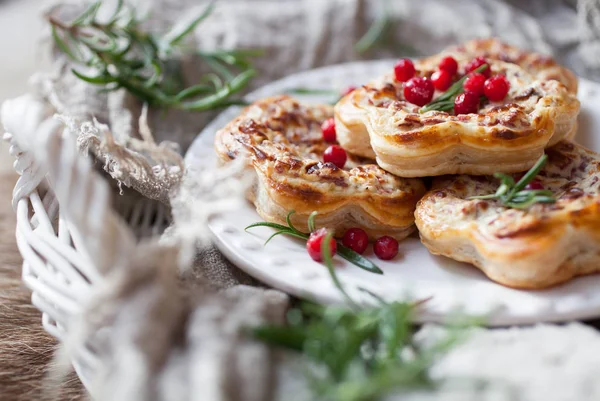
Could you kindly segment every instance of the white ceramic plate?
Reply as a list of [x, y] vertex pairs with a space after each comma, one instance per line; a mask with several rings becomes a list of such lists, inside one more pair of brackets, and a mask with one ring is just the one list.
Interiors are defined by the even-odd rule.
[[[442, 257], [431, 255], [415, 235], [400, 243], [400, 255], [390, 262], [378, 261], [370, 250], [366, 254], [382, 268], [384, 276], [366, 272], [340, 258], [336, 258], [337, 273], [352, 297], [364, 302], [373, 302], [372, 298], [359, 288], [365, 288], [387, 300], [397, 300], [433, 298], [424, 305], [417, 319], [422, 322], [442, 321], [449, 315], [458, 312], [474, 315], [488, 315], [488, 325], [503, 325], [572, 320], [600, 316], [600, 275], [581, 277], [559, 287], [541, 291], [526, 291], [507, 288], [490, 281], [477, 268]], [[265, 247], [263, 243], [273, 230], [260, 227], [247, 234], [243, 227], [261, 220], [250, 202], [240, 211], [213, 219], [210, 224], [217, 246], [231, 261], [251, 275], [267, 284], [296, 296], [324, 302], [341, 302], [340, 293], [333, 285], [325, 267], [311, 259], [300, 241], [279, 235]], [[299, 73], [268, 85], [248, 96], [252, 100], [267, 96], [285, 93], [287, 89], [301, 87], [338, 89], [363, 83], [393, 66], [393, 60], [386, 60], [338, 65]], [[579, 93], [582, 105], [577, 142], [600, 152], [600, 102], [600, 85], [581, 79]], [[216, 158], [213, 149], [214, 133], [238, 114], [241, 109], [236, 107], [227, 110], [207, 126], [188, 151], [186, 162], [194, 167], [213, 168]], [[333, 100], [326, 97], [302, 96], [306, 102], [325, 102]]]

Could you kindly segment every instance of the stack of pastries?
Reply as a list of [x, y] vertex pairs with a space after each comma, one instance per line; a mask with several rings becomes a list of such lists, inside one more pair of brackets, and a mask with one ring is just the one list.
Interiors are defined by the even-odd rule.
[[[344, 95], [335, 105], [309, 105], [284, 95], [256, 101], [216, 134], [215, 146], [222, 163], [243, 157], [248, 168], [256, 171], [256, 181], [247, 195], [263, 219], [283, 224], [290, 210], [295, 210], [291, 223], [306, 232], [308, 216], [316, 210], [316, 225], [333, 229], [338, 236], [351, 227], [361, 227], [371, 239], [384, 235], [403, 240], [417, 228], [422, 242], [431, 253], [474, 264], [497, 283], [518, 288], [545, 288], [600, 269], [600, 155], [572, 142], [576, 133], [579, 108], [576, 76], [547, 56], [522, 50], [493, 39], [471, 41], [420, 60], [400, 62], [386, 74]], [[517, 181], [546, 154], [547, 163], [518, 195], [525, 199], [528, 190], [551, 193], [553, 199], [518, 205], [493, 197], [504, 180]]]

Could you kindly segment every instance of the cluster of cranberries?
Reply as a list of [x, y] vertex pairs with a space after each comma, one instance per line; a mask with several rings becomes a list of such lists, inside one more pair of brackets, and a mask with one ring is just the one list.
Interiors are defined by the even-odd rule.
[[[508, 93], [510, 85], [504, 74], [491, 76], [491, 69], [484, 57], [476, 57], [465, 66], [464, 72], [468, 75], [463, 85], [464, 92], [455, 97], [454, 104], [454, 114], [461, 114], [476, 113], [479, 107], [480, 97], [485, 95], [490, 101], [501, 101]], [[397, 81], [404, 82], [403, 93], [406, 100], [418, 106], [424, 106], [432, 101], [435, 90], [442, 91], [448, 90], [457, 76], [458, 62], [452, 57], [448, 56], [441, 59], [437, 71], [432, 74], [430, 78], [415, 76], [415, 67], [410, 59], [402, 59], [394, 66], [394, 74]], [[484, 65], [488, 66], [481, 72], [472, 72]]]
[[[350, 228], [345, 233], [342, 240], [343, 245], [351, 249], [359, 254], [364, 254], [369, 242], [367, 233], [363, 230], [359, 228]], [[385, 260], [389, 260], [395, 257], [398, 252], [398, 242], [393, 238], [389, 236], [382, 236], [376, 240], [373, 246], [374, 252], [378, 258]], [[322, 260], [321, 247], [322, 242], [327, 232], [326, 228], [321, 228], [311, 233], [306, 245], [307, 251], [313, 260], [320, 262]], [[336, 241], [332, 238], [329, 245], [331, 255], [334, 255], [337, 249]]]

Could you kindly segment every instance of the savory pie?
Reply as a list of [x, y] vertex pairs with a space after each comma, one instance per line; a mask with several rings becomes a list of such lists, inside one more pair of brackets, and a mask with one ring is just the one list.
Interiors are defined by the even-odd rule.
[[382, 235], [389, 235], [401, 240], [414, 230], [414, 212], [416, 204], [426, 191], [422, 180], [399, 178], [381, 169], [370, 160], [349, 154], [343, 169], [329, 162], [323, 162], [323, 153], [329, 144], [324, 141], [320, 125], [333, 115], [332, 107], [327, 105], [305, 105], [288, 96], [277, 96], [258, 101], [248, 107], [234, 120], [217, 132], [215, 142], [216, 151], [223, 162], [228, 162], [243, 156], [248, 168], [256, 171], [256, 180], [247, 197], [255, 204], [258, 213], [267, 221], [284, 224], [289, 211], [296, 210], [290, 219], [299, 230], [308, 231], [307, 220], [312, 211], [318, 212], [315, 222], [318, 227], [328, 227], [341, 236], [348, 227], [362, 227], [372, 239]]
[[552, 204], [535, 204], [526, 209], [507, 208], [497, 200], [469, 200], [470, 197], [494, 193], [499, 184], [498, 180], [492, 177], [460, 176], [435, 178], [433, 188], [418, 204], [415, 215], [422, 242], [434, 254], [443, 255], [456, 260], [474, 264], [494, 281], [512, 287], [536, 289], [555, 285], [575, 277], [600, 271], [600, 155], [566, 140], [546, 150], [550, 160], [537, 177], [539, 185], [553, 192], [557, 201]]
[[[416, 76], [429, 77], [437, 70], [440, 60], [446, 56], [453, 56], [458, 63], [460, 73], [475, 56], [484, 56], [495, 74], [504, 74], [510, 83], [510, 89], [503, 101], [483, 103], [478, 113], [458, 114], [434, 110], [421, 113], [420, 107], [405, 100], [403, 93], [403, 83], [396, 80], [391, 72], [355, 90], [341, 99], [335, 107], [337, 137], [341, 146], [349, 152], [365, 157], [376, 158], [378, 166], [401, 177], [418, 177], [448, 174], [470, 174], [483, 175], [498, 172], [510, 173], [524, 171], [531, 167], [542, 154], [545, 148], [565, 139], [572, 138], [576, 131], [579, 102], [576, 97], [577, 81], [574, 75], [547, 56], [520, 50], [493, 39], [472, 41], [434, 56], [415, 61]], [[441, 94], [436, 92], [434, 99]]]

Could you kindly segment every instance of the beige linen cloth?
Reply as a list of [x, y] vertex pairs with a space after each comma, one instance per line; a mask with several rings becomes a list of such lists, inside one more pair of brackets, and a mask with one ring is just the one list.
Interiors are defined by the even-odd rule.
[[[102, 362], [91, 382], [93, 396], [100, 400], [227, 400], [310, 399], [296, 361], [247, 338], [245, 328], [261, 322], [282, 322], [289, 299], [278, 291], [266, 290], [223, 258], [213, 247], [193, 247], [195, 256], [182, 265], [190, 248], [178, 249], [183, 232], [193, 245], [206, 243], [204, 223], [209, 211], [190, 206], [195, 202], [208, 208], [227, 192], [206, 196], [193, 187], [198, 182], [185, 175], [177, 150], [183, 152], [214, 113], [169, 112], [166, 116], [150, 109], [145, 130], [142, 106], [122, 91], [103, 96], [73, 77], [59, 58], [52, 72], [36, 76], [34, 91], [66, 119], [82, 150], [89, 150], [112, 178], [154, 200], [173, 207], [174, 225], [160, 241], [138, 246], [129, 266], [121, 266], [122, 274], [111, 275], [113, 289], [97, 295], [86, 317], [73, 325], [95, 328], [98, 321], [105, 321], [110, 329], [97, 343]], [[204, 48], [265, 48], [266, 55], [255, 62], [261, 75], [252, 83], [256, 86], [299, 70], [371, 57], [397, 57], [408, 53], [431, 54], [448, 45], [476, 37], [499, 36], [513, 44], [551, 53], [584, 76], [600, 77], [600, 51], [597, 45], [598, 1], [531, 1], [397, 0], [386, 2], [393, 25], [381, 46], [366, 55], [358, 55], [352, 47], [383, 8], [383, 2], [360, 0], [221, 0], [216, 11], [195, 33], [196, 44]], [[424, 400], [568, 400], [598, 400], [600, 389], [594, 377], [600, 358], [600, 336], [587, 326], [576, 324], [564, 327], [555, 326], [474, 332], [472, 339], [436, 364], [431, 374], [441, 379], [457, 376], [477, 378], [493, 384], [472, 386], [445, 384], [439, 392], [397, 395], [397, 399]], [[181, 16], [195, 1], [158, 0], [140, 3], [153, 10], [152, 29], [162, 29]], [[425, 344], [439, 329], [430, 325], [418, 334]], [[192, 81], [198, 67], [191, 63], [185, 65], [187, 77]], [[525, 362], [521, 356], [534, 343], [536, 348]], [[565, 378], [563, 368], [572, 369]], [[179, 268], [181, 279], [174, 279]], [[115, 188], [115, 203], [120, 199]]]

